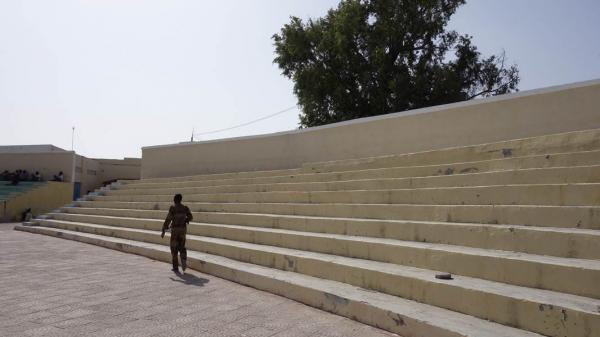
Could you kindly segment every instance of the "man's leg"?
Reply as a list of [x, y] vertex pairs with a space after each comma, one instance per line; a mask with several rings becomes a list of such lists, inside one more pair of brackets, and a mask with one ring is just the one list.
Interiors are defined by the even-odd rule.
[[178, 238], [178, 245], [180, 257], [181, 259], [182, 269], [185, 273], [185, 271], [187, 267], [187, 251], [185, 247], [186, 239], [186, 235], [185, 230], [184, 228]]
[[170, 242], [170, 247], [172, 258], [172, 270], [174, 271], [178, 271], [178, 261], [177, 256], [178, 250], [176, 236], [174, 231], [172, 229], [171, 233]]

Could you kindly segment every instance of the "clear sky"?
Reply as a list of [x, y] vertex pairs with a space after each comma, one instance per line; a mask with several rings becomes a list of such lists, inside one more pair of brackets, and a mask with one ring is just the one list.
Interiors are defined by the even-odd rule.
[[[182, 0], [37, 0], [0, 0], [0, 145], [21, 144], [52, 144], [67, 149], [71, 149], [71, 127], [75, 125], [75, 150], [86, 156], [107, 158], [140, 157], [142, 146], [173, 143], [189, 140], [192, 129], [201, 132], [224, 128], [259, 118], [289, 107], [296, 103], [291, 84], [272, 62], [274, 56], [271, 38], [292, 15], [304, 18], [321, 16], [338, 2], [330, 0], [222, 0], [218, 1]], [[471, 0], [454, 15], [450, 28], [474, 36], [474, 42], [485, 56], [505, 50], [509, 60], [518, 64], [522, 80], [519, 88], [524, 90], [591, 79], [600, 78], [600, 0]], [[249, 126], [225, 132], [203, 136], [203, 140], [281, 131], [297, 128], [297, 109]]]

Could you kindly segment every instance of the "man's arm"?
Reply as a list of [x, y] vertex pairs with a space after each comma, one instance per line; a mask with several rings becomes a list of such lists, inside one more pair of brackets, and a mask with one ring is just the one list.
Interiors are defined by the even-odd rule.
[[192, 222], [193, 218], [192, 214], [190, 210], [186, 205], [186, 223]]
[[164, 238], [165, 232], [168, 228], [173, 219], [174, 214], [173, 209], [173, 207], [170, 207], [168, 214], [163, 224], [161, 236], [161, 238]]

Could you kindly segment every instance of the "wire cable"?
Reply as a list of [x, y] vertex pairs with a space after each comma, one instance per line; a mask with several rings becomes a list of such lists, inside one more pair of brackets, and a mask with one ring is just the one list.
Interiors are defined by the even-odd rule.
[[194, 136], [198, 136], [203, 135], [218, 133], [242, 127], [253, 124], [257, 122], [265, 120], [271, 118], [289, 111], [298, 107], [295, 105], [293, 106], [292, 106], [274, 113], [254, 120], [237, 125], [221, 129], [197, 133], [193, 133]]

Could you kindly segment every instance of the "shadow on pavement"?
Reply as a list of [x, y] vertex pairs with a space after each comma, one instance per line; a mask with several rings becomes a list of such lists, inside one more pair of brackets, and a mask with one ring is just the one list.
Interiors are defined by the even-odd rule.
[[169, 277], [172, 281], [177, 282], [183, 283], [187, 285], [204, 286], [207, 282], [208, 284], [209, 280], [204, 278], [200, 278], [192, 274], [186, 273], [187, 274], [176, 273], [175, 274], [178, 278]]

